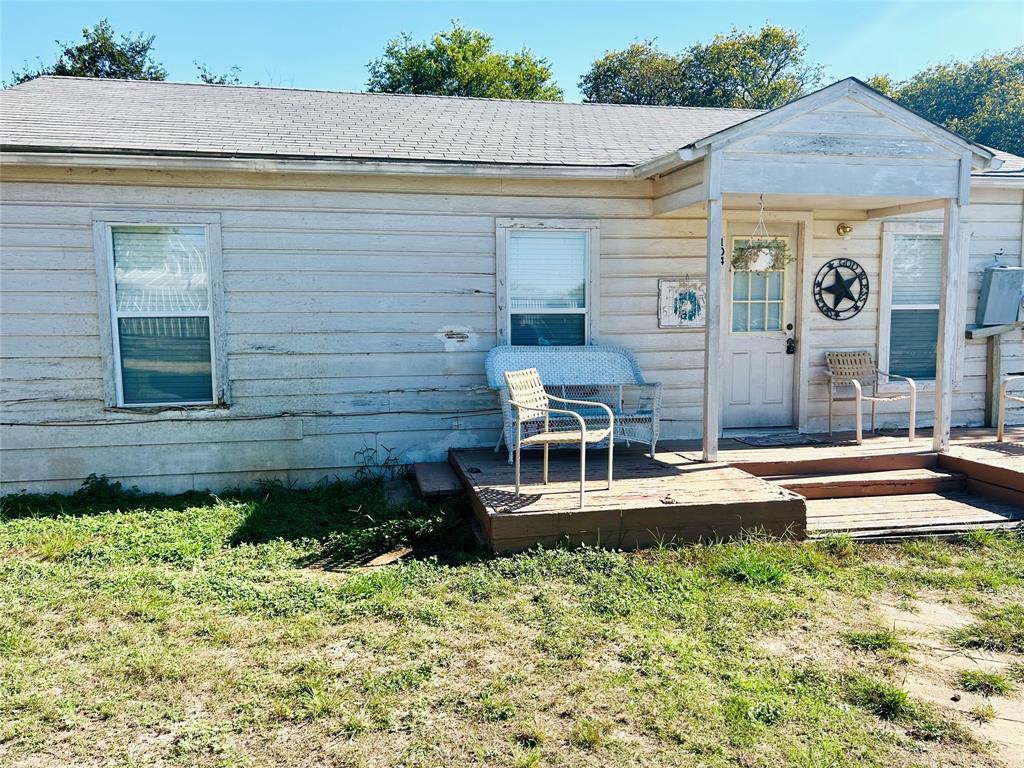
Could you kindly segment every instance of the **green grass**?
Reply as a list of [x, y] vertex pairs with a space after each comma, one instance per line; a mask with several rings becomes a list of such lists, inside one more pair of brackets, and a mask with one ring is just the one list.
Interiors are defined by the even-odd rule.
[[[856, 544], [844, 536], [807, 544], [752, 536], [743, 541], [626, 553], [587, 548], [533, 551], [509, 557], [487, 557], [473, 550], [465, 502], [388, 504], [380, 482], [332, 483], [304, 491], [271, 484], [253, 491], [168, 497], [135, 492], [95, 479], [73, 496], [8, 496], [0, 508], [0, 763], [198, 766], [388, 765], [425, 766], [835, 766], [839, 768], [941, 764], [976, 747], [957, 726], [908, 694], [894, 678], [905, 643], [890, 630], [866, 629], [865, 606], [882, 594], [900, 598], [923, 593], [969, 606], [978, 616], [961, 640], [1020, 653], [1016, 608], [1024, 595], [1024, 542], [1007, 534], [891, 547]], [[363, 567], [372, 557], [400, 546], [412, 547], [414, 555], [386, 568]]]
[[951, 638], [956, 645], [965, 648], [973, 648], [1004, 652], [1024, 653], [1024, 601], [984, 611], [980, 614], [981, 620], [952, 633]]
[[842, 639], [850, 646], [858, 650], [876, 652], [902, 653], [908, 651], [908, 645], [900, 639], [894, 629], [883, 629], [879, 630], [853, 631], [843, 633]]
[[963, 670], [958, 673], [956, 681], [958, 687], [966, 691], [980, 694], [984, 696], [1005, 695], [1013, 691], [1013, 686], [1009, 679], [1001, 673], [981, 670]]

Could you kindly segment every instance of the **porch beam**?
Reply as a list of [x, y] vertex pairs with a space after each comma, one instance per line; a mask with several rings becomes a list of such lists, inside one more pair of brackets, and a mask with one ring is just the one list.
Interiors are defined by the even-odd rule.
[[961, 261], [963, 257], [960, 240], [962, 205], [958, 197], [946, 200], [944, 212], [939, 328], [936, 359], [935, 400], [933, 439], [933, 450], [940, 452], [948, 450], [952, 415], [952, 394], [958, 336], [962, 331], [958, 327], [958, 302], [960, 292], [957, 277], [961, 271]]
[[900, 204], [874, 209], [867, 209], [865, 218], [870, 219], [886, 218], [892, 216], [926, 211], [943, 209], [946, 203], [944, 198], [929, 200], [908, 204]]
[[705, 185], [701, 184], [696, 186], [676, 191], [655, 199], [653, 203], [653, 212], [654, 216], [662, 215], [704, 202], [708, 199], [708, 193]]
[[705, 173], [703, 185], [707, 192], [706, 267], [707, 275], [707, 287], [705, 315], [704, 385], [703, 396], [703, 461], [714, 462], [718, 460], [718, 447], [720, 426], [721, 390], [721, 349], [723, 265], [723, 203], [721, 189], [722, 158], [720, 150], [712, 150], [705, 160]]

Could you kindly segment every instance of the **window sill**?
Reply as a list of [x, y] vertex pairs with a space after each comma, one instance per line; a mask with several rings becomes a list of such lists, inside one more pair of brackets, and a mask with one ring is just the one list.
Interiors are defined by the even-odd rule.
[[170, 417], [176, 414], [188, 414], [193, 415], [207, 413], [220, 413], [230, 410], [230, 404], [225, 403], [219, 404], [208, 404], [182, 405], [151, 405], [129, 406], [107, 406], [102, 410], [106, 413], [129, 414], [150, 416], [159, 415]]

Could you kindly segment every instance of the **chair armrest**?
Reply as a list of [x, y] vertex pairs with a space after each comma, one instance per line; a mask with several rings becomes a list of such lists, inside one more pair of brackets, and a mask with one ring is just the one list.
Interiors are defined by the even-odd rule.
[[1019, 383], [1024, 383], [1024, 376], [1016, 375], [1011, 376], [1005, 376], [1002, 380], [1000, 386], [1000, 400], [1010, 399], [1016, 401], [1022, 401], [1022, 397], [1017, 395], [1011, 395], [1009, 391], [1011, 386], [1013, 386]]
[[569, 399], [555, 396], [549, 394], [548, 396], [549, 400], [574, 405], [598, 407], [602, 409], [607, 413], [609, 420], [614, 419], [612, 409], [606, 404], [601, 402]]
[[917, 386], [915, 381], [913, 378], [887, 372], [877, 368], [877, 374], [884, 376], [888, 379], [897, 379], [906, 382], [912, 390], [916, 390]]

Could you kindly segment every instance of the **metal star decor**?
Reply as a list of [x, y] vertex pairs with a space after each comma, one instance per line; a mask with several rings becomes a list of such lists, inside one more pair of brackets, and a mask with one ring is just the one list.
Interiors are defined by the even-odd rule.
[[848, 319], [859, 313], [865, 305], [869, 294], [869, 281], [866, 273], [859, 263], [849, 259], [839, 258], [827, 262], [818, 272], [815, 278], [813, 289], [815, 301], [822, 314], [839, 321]]
[[832, 309], [838, 309], [840, 304], [845, 300], [849, 300], [855, 302], [857, 297], [850, 289], [851, 285], [856, 282], [858, 278], [854, 275], [848, 278], [844, 278], [842, 272], [837, 268], [830, 273], [834, 278], [832, 284], [822, 289], [833, 295]]

